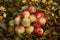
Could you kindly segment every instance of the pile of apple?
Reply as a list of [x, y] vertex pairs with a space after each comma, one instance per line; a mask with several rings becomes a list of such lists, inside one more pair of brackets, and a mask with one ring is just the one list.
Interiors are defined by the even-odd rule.
[[44, 14], [45, 13], [39, 10], [35, 10], [37, 9], [33, 6], [30, 6], [28, 9], [23, 11], [15, 17], [14, 21], [16, 25], [15, 29], [16, 33], [21, 34], [21, 35], [25, 33], [30, 34], [34, 33], [36, 36], [42, 36], [44, 31], [43, 30], [42, 26], [46, 24], [46, 19]]

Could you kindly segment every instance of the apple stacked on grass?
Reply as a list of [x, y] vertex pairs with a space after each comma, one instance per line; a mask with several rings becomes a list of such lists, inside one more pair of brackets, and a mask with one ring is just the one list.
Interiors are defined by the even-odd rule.
[[[14, 20], [16, 25], [15, 29], [16, 33], [23, 34], [26, 32], [28, 34], [32, 34], [33, 33], [37, 36], [42, 36], [43, 34], [43, 30], [42, 26], [45, 25], [46, 21], [46, 19], [44, 14], [45, 13], [39, 10], [35, 10], [37, 9], [33, 6], [31, 6], [26, 10], [22, 11], [20, 16], [17, 16]], [[23, 17], [22, 18], [20, 17], [22, 14]]]

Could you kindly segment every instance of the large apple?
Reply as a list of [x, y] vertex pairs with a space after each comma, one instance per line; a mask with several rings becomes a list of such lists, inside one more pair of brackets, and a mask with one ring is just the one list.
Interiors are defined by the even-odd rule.
[[28, 18], [23, 18], [22, 21], [22, 25], [26, 27], [29, 27], [31, 23], [30, 24], [30, 19]]
[[30, 6], [28, 10], [29, 10], [30, 13], [35, 13], [36, 11], [35, 7], [34, 6]]
[[28, 11], [23, 11], [22, 13], [24, 17], [29, 17], [30, 16], [30, 12]]
[[17, 25], [15, 29], [16, 33], [21, 34], [22, 34], [26, 31], [25, 30], [24, 26], [19, 25], [18, 27]]
[[35, 32], [34, 30], [36, 36], [42, 36], [43, 34], [43, 29], [41, 28], [35, 28]]
[[14, 20], [15, 24], [18, 25], [19, 25], [21, 20], [20, 16], [17, 16]]
[[29, 34], [30, 34], [34, 31], [34, 27], [33, 26], [29, 26], [31, 27], [26, 28], [26, 32]]
[[44, 18], [40, 18], [39, 21], [41, 25], [45, 25], [46, 21], [46, 19]]
[[29, 17], [31, 22], [35, 22], [36, 20], [36, 16], [34, 15], [30, 15], [30, 17]]

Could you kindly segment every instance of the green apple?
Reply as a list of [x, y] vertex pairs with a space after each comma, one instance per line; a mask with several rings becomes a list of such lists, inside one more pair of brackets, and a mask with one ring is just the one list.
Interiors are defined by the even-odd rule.
[[26, 27], [29, 27], [31, 23], [30, 24], [30, 19], [28, 18], [23, 18], [22, 21], [22, 25]]
[[10, 20], [9, 22], [9, 26], [12, 27], [14, 27], [14, 20]]
[[29, 34], [30, 34], [34, 31], [34, 27], [33, 26], [29, 26], [31, 27], [26, 28], [26, 32]]

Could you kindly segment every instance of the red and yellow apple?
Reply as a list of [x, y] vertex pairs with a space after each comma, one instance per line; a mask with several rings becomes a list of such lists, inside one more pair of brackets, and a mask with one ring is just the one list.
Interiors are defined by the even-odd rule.
[[30, 12], [28, 11], [23, 11], [22, 13], [24, 17], [29, 17], [30, 16]]
[[46, 23], [46, 19], [45, 18], [41, 18], [40, 17], [39, 22], [41, 25], [45, 25]]
[[28, 9], [30, 13], [35, 13], [36, 11], [35, 7], [34, 6], [30, 6]]
[[16, 26], [15, 29], [16, 33], [21, 34], [22, 34], [26, 31], [25, 30], [24, 26], [20, 25], [18, 26]]
[[34, 15], [30, 15], [30, 17], [29, 17], [31, 22], [35, 22], [36, 20], [36, 16]]

